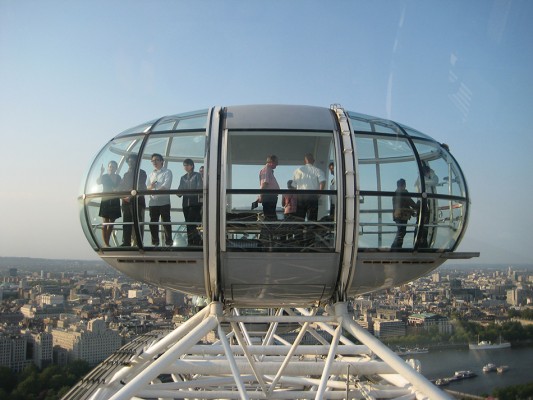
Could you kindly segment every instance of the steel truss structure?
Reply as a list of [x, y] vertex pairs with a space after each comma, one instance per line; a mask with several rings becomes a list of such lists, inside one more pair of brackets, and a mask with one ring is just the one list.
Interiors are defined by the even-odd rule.
[[[415, 370], [416, 361], [406, 362], [355, 322], [347, 312], [347, 303], [341, 302], [326, 308], [324, 315], [316, 315], [317, 309], [278, 309], [270, 315], [241, 315], [238, 309], [224, 310], [222, 303], [213, 302], [169, 334], [149, 340], [134, 350], [126, 346], [95, 369], [67, 394], [64, 399], [116, 400], [137, 399], [407, 399], [449, 399], [451, 398]], [[292, 342], [279, 332], [289, 327], [295, 328]], [[302, 341], [306, 333], [316, 339], [317, 344], [306, 344]], [[349, 334], [363, 344], [356, 344], [342, 333]], [[207, 335], [217, 338], [207, 343]]]

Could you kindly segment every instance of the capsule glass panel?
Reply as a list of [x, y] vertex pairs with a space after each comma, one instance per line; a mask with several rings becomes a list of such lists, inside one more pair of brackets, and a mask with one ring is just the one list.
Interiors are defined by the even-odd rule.
[[[435, 194], [466, 197], [465, 189], [465, 185], [460, 173], [459, 168], [451, 156], [441, 147], [436, 144], [425, 141], [419, 141], [415, 140], [414, 142], [422, 164], [422, 173], [424, 174], [425, 192], [429, 194]], [[417, 179], [415, 186], [416, 191], [422, 192], [421, 180]]]
[[[467, 213], [466, 185], [458, 166], [447, 150], [426, 135], [407, 127], [401, 126], [414, 139], [409, 139], [397, 125], [381, 120], [369, 120], [367, 127], [361, 117], [352, 116], [351, 123], [360, 130], [354, 132], [358, 157], [360, 198], [359, 250], [386, 248], [400, 244], [403, 249], [440, 250], [452, 250], [457, 242], [465, 222]], [[403, 196], [408, 197], [410, 206], [405, 210], [403, 219], [394, 221], [394, 194], [399, 179], [406, 180], [406, 191]], [[364, 132], [369, 126], [374, 133]], [[386, 134], [389, 128], [395, 135]]]
[[380, 195], [368, 194], [360, 198], [359, 246], [360, 249], [390, 249], [398, 234], [401, 235], [402, 244], [401, 248], [413, 249], [415, 246], [415, 239], [417, 234], [418, 224], [418, 220], [415, 214], [405, 221], [399, 222], [395, 222], [393, 218], [393, 195]]
[[148, 131], [153, 125], [157, 120], [152, 120], [134, 127], [126, 130], [117, 135], [117, 138], [138, 133], [144, 133]]
[[[95, 159], [89, 171], [83, 192], [86, 194], [99, 193], [105, 193], [102, 181], [101, 176], [109, 174], [108, 168], [110, 163], [115, 162], [117, 167], [114, 173], [121, 177], [128, 168], [126, 161], [127, 155], [138, 152], [143, 137], [128, 137], [115, 139], [109, 142], [102, 150]], [[119, 185], [106, 189], [114, 192], [124, 189]]]
[[83, 195], [78, 198], [79, 206], [79, 216], [83, 232], [85, 235], [89, 243], [94, 250], [98, 250], [98, 246], [95, 240], [94, 233], [91, 228], [91, 224], [88, 221], [86, 210], [86, 203], [87, 201]]
[[[108, 143], [95, 159], [85, 182], [85, 198], [83, 202], [84, 211], [82, 215], [83, 219], [87, 218], [87, 224], [84, 224], [84, 231], [92, 244], [101, 247], [116, 247], [122, 244], [122, 222], [123, 205], [130, 194], [133, 187], [132, 179], [123, 180], [128, 174], [129, 167], [127, 161], [128, 156], [137, 153], [140, 147], [143, 136], [131, 137], [113, 139]], [[133, 176], [135, 169], [131, 169], [129, 176]]]
[[448, 250], [454, 247], [462, 230], [465, 219], [466, 202], [457, 200], [434, 199], [423, 200], [424, 205], [427, 209], [426, 217], [422, 226], [419, 231], [418, 241], [420, 249], [427, 249]]
[[[204, 165], [205, 149], [205, 131], [198, 132], [153, 134], [147, 140], [141, 159], [140, 169], [146, 171], [147, 177], [145, 190], [139, 186], [139, 193], [146, 195], [147, 208], [144, 225], [149, 232], [144, 243], [144, 247], [186, 247], [192, 250], [202, 250], [202, 202], [203, 180], [198, 171]], [[194, 178], [194, 185], [181, 183], [190, 181], [189, 176]], [[193, 167], [188, 173], [185, 164]]]
[[[88, 197], [85, 202], [85, 205], [90, 228], [98, 246], [107, 248], [112, 247], [119, 247], [122, 243], [123, 228], [120, 204], [120, 198], [116, 195], [104, 195], [100, 197]], [[114, 212], [119, 215], [114, 219], [112, 218]]]
[[[226, 197], [226, 250], [231, 251], [304, 251], [334, 251], [335, 245], [336, 225], [334, 219], [332, 206], [336, 200], [336, 186], [331, 184], [331, 175], [327, 166], [332, 162], [336, 166], [334, 140], [332, 132], [313, 132], [271, 131], [258, 132], [242, 131], [229, 131], [227, 137], [227, 153], [225, 179], [227, 190]], [[304, 155], [313, 154], [314, 165], [306, 167], [315, 174], [315, 179], [307, 184], [299, 180], [298, 169], [305, 164]], [[273, 175], [276, 180], [264, 185], [265, 193], [261, 188], [266, 175], [270, 180]], [[267, 156], [277, 156], [277, 164], [267, 163]]]
[[152, 132], [172, 131], [195, 130], [201, 130], [205, 131], [207, 123], [207, 110], [200, 110], [197, 111], [182, 113], [161, 118], [152, 128]]
[[427, 135], [421, 132], [414, 129], [401, 124], [398, 124], [407, 134], [408, 135], [413, 138], [422, 138], [434, 142], [434, 139]]
[[359, 186], [361, 191], [371, 190], [384, 191], [395, 191], [397, 186], [397, 181], [402, 178], [408, 181], [412, 184], [419, 175], [417, 162], [412, 148], [409, 142], [405, 139], [397, 137], [382, 137], [363, 134], [356, 134], [356, 143], [360, 168], [359, 173]]

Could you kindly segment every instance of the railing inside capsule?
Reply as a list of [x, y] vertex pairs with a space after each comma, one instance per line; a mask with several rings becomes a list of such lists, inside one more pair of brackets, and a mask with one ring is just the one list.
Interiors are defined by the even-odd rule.
[[360, 251], [390, 251], [400, 227], [405, 228], [405, 235], [401, 249], [431, 251], [446, 251], [452, 249], [464, 225], [466, 199], [453, 196], [432, 195], [425, 198], [420, 194], [412, 192], [411, 196], [418, 204], [417, 214], [404, 223], [393, 221], [393, 208], [380, 206], [377, 205], [392, 205], [393, 193], [382, 192], [378, 194], [371, 194], [367, 192], [360, 198], [359, 223], [359, 240], [358, 247]]
[[[119, 249], [125, 250], [131, 248], [177, 250], [183, 249], [201, 251], [203, 247], [202, 238], [202, 232], [203, 230], [202, 221], [189, 222], [183, 221], [183, 207], [170, 207], [171, 221], [164, 221], [150, 222], [149, 207], [138, 209], [135, 221], [122, 221], [123, 215], [113, 222], [103, 222], [98, 215], [98, 211], [100, 207], [100, 202], [96, 201], [99, 197], [104, 198], [109, 198], [109, 195], [104, 196], [100, 195], [91, 196], [85, 205], [88, 210], [88, 214], [91, 221], [90, 226], [97, 244], [102, 249], [108, 250]], [[104, 244], [102, 236], [102, 229], [107, 226], [113, 227], [110, 237], [109, 246]], [[157, 242], [162, 245], [156, 245], [152, 244], [150, 226], [157, 226]], [[193, 226], [196, 228], [192, 231], [197, 233], [193, 235], [195, 239], [190, 241], [187, 226]], [[128, 244], [126, 239], [125, 241], [124, 234], [128, 226], [131, 230], [131, 238]], [[171, 238], [167, 243], [165, 233], [165, 227], [170, 226]], [[174, 195], [177, 191], [172, 191]], [[137, 239], [139, 234], [140, 240]]]
[[[230, 252], [241, 251], [294, 252], [335, 252], [336, 223], [334, 215], [329, 215], [329, 199], [337, 193], [333, 191], [264, 190], [235, 190], [227, 190], [227, 208], [225, 225], [226, 233], [226, 251]], [[302, 195], [302, 191], [307, 195], [316, 195], [318, 199], [318, 210], [317, 221], [305, 219], [295, 213], [285, 214], [284, 208], [276, 205], [282, 204], [281, 197], [285, 194]], [[259, 193], [263, 195], [280, 195], [276, 202], [275, 214], [271, 211], [266, 215], [260, 204], [255, 202]]]

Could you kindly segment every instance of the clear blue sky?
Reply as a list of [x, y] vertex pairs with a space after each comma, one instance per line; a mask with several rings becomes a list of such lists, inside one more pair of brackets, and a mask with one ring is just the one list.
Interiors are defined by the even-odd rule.
[[84, 238], [79, 224], [77, 198], [79, 186], [95, 153], [118, 132], [155, 117], [220, 105], [279, 103], [325, 106], [339, 102], [345, 109], [400, 121], [450, 145], [467, 178], [472, 198], [472, 211], [469, 228], [459, 250], [481, 251], [483, 263], [533, 263], [533, 156], [533, 2], [528, 0], [412, 1], [258, 1], [48, 1], [0, 0], [0, 58], [1, 186], [0, 256], [98, 259]]

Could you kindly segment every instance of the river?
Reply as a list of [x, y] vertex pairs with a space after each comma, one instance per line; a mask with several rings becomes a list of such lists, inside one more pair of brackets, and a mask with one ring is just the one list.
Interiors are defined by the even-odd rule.
[[[533, 347], [514, 348], [489, 350], [448, 349], [444, 350], [435, 350], [425, 354], [416, 354], [409, 357], [417, 359], [421, 362], [423, 375], [432, 380], [440, 378], [453, 376], [455, 370], [470, 370], [476, 373], [477, 377], [454, 382], [441, 388], [477, 395], [490, 394], [495, 388], [528, 383], [533, 383]], [[483, 373], [482, 367], [490, 362], [497, 365], [509, 365], [509, 370], [501, 375], [495, 372]]]

